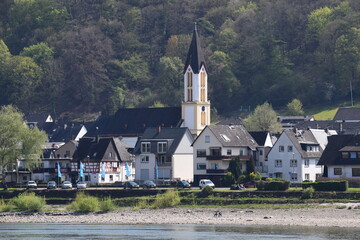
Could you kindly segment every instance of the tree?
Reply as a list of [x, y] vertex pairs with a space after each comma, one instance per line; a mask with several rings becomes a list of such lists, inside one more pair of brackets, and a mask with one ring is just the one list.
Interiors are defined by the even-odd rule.
[[280, 132], [281, 130], [281, 126], [279, 122], [277, 120], [277, 116], [275, 111], [273, 110], [272, 105], [267, 102], [265, 102], [265, 103], [256, 107], [253, 113], [248, 116], [244, 121], [245, 127], [250, 131], [263, 131]]
[[289, 104], [288, 102], [287, 107], [289, 115], [303, 115], [304, 113], [303, 109], [302, 108], [303, 105], [302, 104], [300, 100], [298, 99], [293, 99]]
[[47, 138], [46, 134], [42, 132], [36, 127], [31, 129], [24, 123], [23, 114], [14, 107], [10, 105], [1, 107], [0, 112], [0, 171], [3, 175], [4, 179], [6, 171], [13, 171], [19, 159], [25, 160], [26, 167], [30, 170], [38, 165], [40, 161], [40, 157], [42, 153], [42, 146], [45, 142]]
[[237, 158], [232, 159], [229, 163], [228, 171], [232, 173], [233, 174], [233, 178], [236, 180], [238, 179], [242, 172], [241, 169], [241, 165], [239, 157], [235, 157]]

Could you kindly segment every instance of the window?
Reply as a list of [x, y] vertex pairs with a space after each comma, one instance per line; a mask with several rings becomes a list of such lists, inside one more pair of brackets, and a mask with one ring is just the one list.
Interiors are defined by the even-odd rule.
[[289, 152], [293, 152], [293, 146], [289, 146], [287, 147], [288, 151]]
[[158, 145], [158, 153], [165, 153], [167, 150], [167, 143], [165, 142], [159, 142]]
[[202, 164], [198, 163], [197, 166], [197, 170], [205, 170], [206, 168], [206, 164]]
[[284, 146], [279, 146], [279, 152], [284, 152]]
[[350, 152], [350, 158], [355, 159], [356, 157], [356, 152]]
[[304, 162], [305, 167], [308, 168], [309, 166], [309, 159], [305, 159]]
[[70, 157], [70, 151], [66, 151], [65, 157]]
[[349, 153], [347, 152], [342, 152], [342, 158], [346, 159], [349, 158]]
[[282, 178], [282, 173], [275, 173], [275, 178]]
[[298, 180], [297, 173], [291, 173], [291, 181], [297, 181]]
[[144, 142], [142, 143], [141, 144], [141, 152], [144, 153], [149, 153], [150, 151], [150, 142]]
[[275, 167], [282, 167], [282, 160], [275, 160]]
[[206, 150], [204, 149], [198, 149], [197, 152], [197, 157], [206, 157]]
[[206, 112], [202, 111], [201, 114], [201, 125], [206, 125]]
[[242, 150], [240, 150], [239, 155], [242, 156], [244, 155], [244, 151]]
[[205, 102], [205, 89], [203, 88], [201, 88], [200, 93], [200, 100], [203, 102]]
[[342, 168], [334, 168], [334, 175], [342, 175]]
[[192, 95], [192, 86], [193, 82], [192, 84], [193, 81], [192, 74], [191, 72], [187, 72], [187, 101], [191, 101], [193, 100], [192, 97], [193, 93]]
[[205, 136], [205, 143], [210, 143], [210, 136]]
[[310, 180], [310, 174], [306, 173], [305, 176], [305, 180]]
[[221, 148], [211, 148], [210, 151], [210, 155], [213, 156], [221, 156]]
[[113, 181], [113, 175], [109, 175], [109, 181]]
[[263, 154], [263, 150], [259, 150], [259, 155], [262, 156]]
[[217, 163], [211, 163], [211, 169], [216, 170], [219, 168]]
[[112, 158], [112, 152], [109, 152], [109, 158]]
[[149, 161], [149, 156], [142, 156], [141, 158], [141, 162], [144, 163], [148, 163]]
[[200, 81], [201, 87], [205, 87], [206, 82], [205, 79], [205, 72], [201, 72], [200, 75]]
[[293, 159], [291, 159], [290, 162], [290, 167], [297, 167], [297, 160]]
[[360, 177], [360, 168], [352, 168], [352, 176], [355, 177]]
[[231, 149], [227, 149], [227, 155], [231, 155], [232, 154], [232, 150]]

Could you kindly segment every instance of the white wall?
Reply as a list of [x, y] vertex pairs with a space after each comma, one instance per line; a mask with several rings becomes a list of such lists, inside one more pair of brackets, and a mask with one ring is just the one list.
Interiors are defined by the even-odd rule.
[[[331, 178], [352, 178], [352, 168], [360, 168], [360, 166], [358, 165], [335, 165], [333, 166], [328, 166], [328, 177]], [[342, 168], [342, 175], [334, 175], [334, 168]], [[353, 177], [356, 178], [360, 178], [360, 177]]]

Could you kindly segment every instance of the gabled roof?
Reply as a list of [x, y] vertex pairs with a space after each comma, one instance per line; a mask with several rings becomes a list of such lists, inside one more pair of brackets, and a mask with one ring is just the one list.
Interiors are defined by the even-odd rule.
[[242, 120], [240, 117], [234, 117], [230, 118], [227, 118], [223, 120], [216, 124], [217, 125], [243, 125]]
[[328, 143], [318, 163], [318, 165], [327, 165], [325, 166], [334, 165], [352, 165], [354, 164], [359, 165], [360, 163], [358, 158], [351, 159], [351, 158], [346, 159], [342, 159], [340, 150], [345, 151], [345, 150], [349, 150], [353, 147], [357, 149], [360, 145], [360, 135], [334, 135], [329, 137], [328, 138]]
[[304, 129], [326, 129], [333, 130], [339, 133], [350, 134], [356, 134], [360, 132], [360, 122], [337, 122], [334, 120], [327, 120], [323, 121], [307, 121], [296, 124], [295, 128], [306, 130]]
[[[282, 134], [286, 134], [297, 150], [300, 154], [301, 154], [302, 158], [319, 158], [321, 155], [323, 151], [313, 134], [310, 130], [302, 130], [298, 131], [290, 130], [284, 130]], [[305, 147], [309, 145], [313, 146], [318, 144], [319, 148], [319, 152], [307, 152]]]
[[186, 133], [188, 133], [191, 138], [191, 140], [190, 145], [192, 142], [192, 135], [188, 128], [184, 127], [179, 127], [181, 128], [147, 128], [144, 133], [140, 140], [137, 143], [134, 150], [134, 154], [140, 154], [141, 152], [141, 143], [144, 142], [152, 142], [151, 147], [151, 153], [156, 153], [157, 151], [157, 143], [160, 142], [167, 142], [167, 150], [165, 154], [170, 155], [174, 154], [178, 147], [181, 140]]
[[181, 107], [168, 107], [166, 108], [139, 108], [119, 109], [117, 113], [113, 116], [103, 117], [97, 120], [88, 130], [86, 137], [107, 136], [124, 136], [122, 137], [131, 136], [141, 136], [147, 127], [156, 127], [160, 126], [165, 127], [178, 127], [182, 124], [181, 111]]
[[127, 151], [128, 147], [125, 143], [120, 140], [116, 138], [101, 138], [97, 140], [93, 140], [88, 138], [82, 138], [79, 142], [78, 147], [73, 156], [73, 161], [84, 160], [101, 161], [104, 157], [104, 155], [109, 145], [112, 144], [115, 151], [120, 161], [131, 161], [131, 154]]
[[352, 107], [350, 108], [339, 108], [333, 119], [333, 120], [338, 121], [345, 120], [355, 120], [360, 121], [360, 108]]
[[26, 114], [24, 118], [29, 127], [33, 126], [37, 126], [41, 131], [43, 128], [45, 123], [50, 123], [46, 120], [50, 119], [50, 122], [53, 122], [51, 115], [44, 113], [33, 113], [29, 114]]
[[187, 56], [184, 68], [184, 73], [186, 72], [189, 65], [191, 66], [192, 70], [195, 74], [199, 73], [200, 69], [201, 69], [202, 65], [205, 65], [205, 61], [201, 48], [200, 39], [197, 32], [196, 26], [195, 26], [189, 50]]
[[209, 129], [224, 147], [248, 147], [252, 150], [256, 150], [256, 148], [258, 145], [257, 143], [249, 133], [244, 127], [243, 125], [209, 125], [204, 129], [202, 133], [203, 133], [206, 128]]
[[269, 132], [265, 131], [250, 131], [249, 133], [257, 143], [260, 146], [264, 146], [266, 141], [267, 135], [268, 137]]
[[68, 142], [71, 140], [75, 140], [80, 131], [84, 126], [84, 124], [83, 123], [75, 122], [64, 122], [62, 123], [57, 123], [53, 124], [51, 134], [47, 134], [49, 135], [49, 142]]

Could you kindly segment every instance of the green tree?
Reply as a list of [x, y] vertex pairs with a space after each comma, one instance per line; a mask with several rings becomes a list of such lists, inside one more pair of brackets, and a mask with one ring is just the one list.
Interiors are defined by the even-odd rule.
[[325, 27], [328, 22], [330, 21], [331, 17], [332, 10], [328, 7], [322, 7], [324, 8], [317, 9], [311, 12], [308, 17], [308, 21], [306, 33], [306, 38], [310, 49], [315, 49], [318, 45], [319, 41], [319, 37], [321, 33]]
[[42, 147], [47, 138], [46, 133], [39, 131], [37, 127], [31, 129], [24, 123], [23, 114], [14, 107], [10, 105], [1, 107], [0, 112], [0, 171], [5, 177], [5, 172], [15, 170], [14, 166], [17, 164], [17, 159], [25, 160], [26, 167], [30, 170], [35, 167], [40, 163], [40, 157], [42, 153]]
[[291, 102], [287, 104], [288, 114], [291, 115], [303, 115], [304, 113], [302, 106], [303, 108], [303, 106], [300, 100], [295, 98]]
[[244, 121], [245, 127], [250, 131], [269, 131], [274, 132], [276, 133], [281, 131], [281, 126], [279, 122], [277, 120], [277, 116], [275, 111], [273, 110], [272, 105], [267, 102], [265, 102], [265, 103], [256, 107], [253, 113], [248, 116]]
[[241, 165], [239, 157], [235, 157], [237, 158], [233, 158], [229, 163], [228, 171], [232, 173], [234, 179], [237, 180], [242, 173], [241, 169]]

